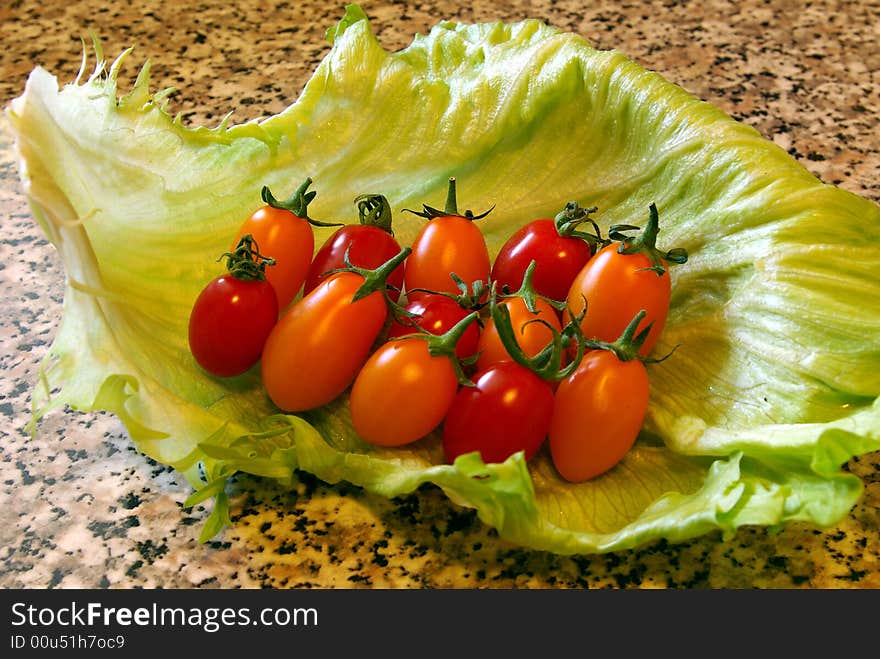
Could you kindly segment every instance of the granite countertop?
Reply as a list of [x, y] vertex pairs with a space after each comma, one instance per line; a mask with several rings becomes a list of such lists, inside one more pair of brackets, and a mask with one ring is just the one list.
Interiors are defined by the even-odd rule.
[[[206, 509], [182, 507], [191, 490], [181, 476], [135, 452], [120, 421], [111, 415], [58, 410], [47, 416], [29, 438], [30, 393], [61, 316], [65, 277], [57, 255], [32, 218], [19, 186], [9, 127], [3, 120], [0, 136], [0, 207], [4, 222], [0, 276], [3, 295], [0, 423], [0, 588], [261, 587], [528, 588], [603, 587], [694, 588], [880, 588], [880, 452], [855, 459], [846, 467], [865, 481], [865, 495], [844, 520], [829, 530], [796, 523], [774, 533], [762, 528], [742, 528], [729, 540], [713, 534], [680, 544], [658, 542], [636, 550], [593, 556], [565, 557], [525, 550], [502, 541], [470, 512], [454, 506], [431, 488], [393, 502], [346, 484], [330, 486], [304, 475], [295, 490], [284, 490], [244, 477], [232, 493], [234, 526], [207, 545], [197, 542]], [[821, 0], [810, 2], [734, 1], [625, 3], [536, 0], [531, 2], [474, 0], [457, 8], [450, 3], [362, 2], [383, 45], [396, 50], [444, 17], [464, 22], [533, 17], [580, 34], [599, 48], [615, 48], [756, 129], [788, 151], [820, 179], [880, 203], [880, 138], [876, 119], [880, 110], [880, 3]], [[66, 82], [75, 77], [89, 28], [100, 36], [109, 59], [132, 44], [138, 59], [152, 59], [153, 88], [178, 87], [168, 107], [188, 123], [214, 125], [231, 109], [236, 123], [277, 113], [289, 105], [329, 47], [322, 35], [341, 17], [344, 3], [266, 1], [165, 3], [158, 0], [53, 3], [19, 0], [0, 8], [4, 47], [0, 53], [0, 101], [4, 107], [23, 90], [27, 74], [39, 64]]]

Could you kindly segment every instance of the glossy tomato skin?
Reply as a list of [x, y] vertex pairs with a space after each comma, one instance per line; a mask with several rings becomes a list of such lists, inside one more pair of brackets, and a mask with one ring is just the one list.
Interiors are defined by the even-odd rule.
[[491, 262], [484, 236], [473, 220], [460, 216], [450, 215], [433, 218], [425, 224], [413, 242], [411, 255], [407, 259], [404, 282], [410, 300], [422, 294], [412, 289], [426, 289], [430, 291], [457, 294], [461, 292], [450, 274], [455, 274], [467, 284], [468, 292], [472, 292], [474, 282], [479, 281], [488, 284]]
[[204, 288], [195, 301], [189, 320], [188, 335], [190, 349], [196, 360], [203, 369], [219, 377], [231, 377], [244, 373], [259, 361], [266, 340], [278, 317], [278, 306], [277, 297], [271, 284], [266, 280], [242, 280], [227, 274], [215, 278]]
[[[400, 245], [390, 233], [376, 226], [360, 224], [344, 226], [333, 233], [320, 248], [313, 258], [303, 285], [303, 295], [310, 293], [325, 276], [328, 271], [345, 267], [345, 253], [349, 250], [349, 259], [352, 265], [371, 270], [378, 267], [399, 253], [401, 249]], [[389, 295], [393, 301], [397, 301], [403, 286], [405, 263], [401, 263], [388, 277]]]
[[620, 254], [616, 243], [603, 248], [585, 265], [573, 282], [567, 298], [567, 311], [563, 315], [565, 322], [568, 317], [568, 310], [577, 315], [583, 311], [586, 299], [586, 313], [581, 323], [581, 327], [586, 338], [593, 338], [608, 342], [614, 342], [641, 309], [646, 311], [645, 317], [638, 326], [637, 333], [653, 322], [653, 326], [639, 351], [640, 356], [647, 356], [656, 344], [665, 326], [670, 304], [671, 286], [668, 267], [661, 276], [649, 269], [652, 264], [644, 254]]
[[[561, 332], [561, 324], [556, 310], [545, 300], [537, 298], [535, 302], [536, 313], [531, 312], [522, 297], [512, 297], [500, 300], [498, 304], [505, 306], [508, 310], [517, 341], [523, 352], [530, 358], [536, 355], [554, 340], [554, 331]], [[482, 370], [499, 361], [510, 361], [512, 358], [502, 342], [493, 319], [489, 317], [481, 333], [478, 346], [479, 356], [477, 360], [477, 369]]]
[[306, 411], [334, 401], [351, 384], [365, 361], [386, 320], [387, 304], [380, 291], [375, 291], [355, 302], [351, 300], [365, 279], [352, 272], [336, 273], [322, 282], [313, 291], [293, 304], [279, 319], [265, 343], [261, 365], [263, 383], [269, 396], [278, 408], [289, 412]]
[[505, 285], [510, 293], [516, 292], [522, 284], [524, 275], [532, 260], [536, 262], [532, 283], [536, 292], [557, 301], [565, 300], [573, 280], [592, 256], [590, 245], [582, 238], [560, 236], [553, 219], [543, 218], [532, 221], [518, 230], [509, 238], [496, 255], [491, 274], [500, 291]]
[[275, 289], [278, 299], [279, 309], [284, 311], [300, 291], [311, 263], [315, 247], [315, 241], [312, 227], [307, 220], [288, 210], [265, 205], [256, 211], [244, 221], [232, 244], [236, 246], [243, 235], [252, 234], [261, 255], [275, 259], [275, 264], [266, 270], [266, 277]]
[[443, 426], [443, 445], [447, 461], [452, 463], [458, 456], [478, 450], [485, 463], [502, 462], [518, 451], [523, 451], [527, 460], [532, 458], [545, 440], [553, 409], [554, 396], [550, 385], [528, 369], [514, 362], [499, 362], [476, 374], [472, 379], [476, 386], [460, 388], [447, 413]]
[[[467, 316], [469, 312], [452, 298], [444, 295], [432, 294], [424, 294], [409, 302], [405, 305], [404, 309], [415, 316], [409, 320], [420, 328], [435, 335], [442, 335], [448, 331]], [[472, 323], [467, 328], [457, 342], [455, 351], [458, 358], [463, 359], [473, 356], [477, 351], [480, 338], [480, 326], [476, 323]], [[388, 338], [398, 338], [418, 331], [415, 327], [395, 318], [389, 329]]]
[[617, 464], [632, 447], [642, 426], [648, 405], [649, 391], [648, 377], [643, 363], [637, 359], [622, 361], [610, 350], [594, 350], [585, 354], [578, 368], [567, 378], [560, 382], [555, 394], [554, 408], [548, 434], [548, 442], [554, 465], [561, 476], [570, 482], [582, 482], [603, 474]]
[[440, 425], [457, 391], [458, 378], [448, 356], [431, 356], [426, 339], [412, 337], [387, 342], [372, 354], [359, 373], [353, 385], [349, 402], [353, 428], [361, 438], [373, 444], [383, 446], [400, 446], [414, 442], [427, 435]]

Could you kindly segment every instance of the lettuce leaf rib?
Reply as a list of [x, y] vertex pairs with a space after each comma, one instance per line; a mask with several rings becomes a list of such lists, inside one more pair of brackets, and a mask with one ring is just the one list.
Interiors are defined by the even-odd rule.
[[[851, 457], [880, 450], [880, 209], [866, 200], [822, 183], [762, 135], [615, 51], [597, 51], [580, 38], [535, 21], [475, 24], [440, 23], [394, 54], [380, 46], [363, 11], [352, 5], [328, 35], [333, 45], [294, 103], [275, 117], [234, 126], [227, 117], [216, 128], [187, 127], [167, 112], [168, 90], [150, 93], [148, 61], [131, 90], [120, 96], [116, 80], [130, 50], [107, 69], [97, 42], [95, 71], [61, 87], [45, 69], [34, 69], [23, 93], [7, 110], [19, 156], [22, 185], [36, 220], [57, 248], [68, 278], [62, 320], [34, 395], [34, 421], [64, 403], [78, 410], [105, 410], [121, 417], [139, 451], [186, 474], [196, 491], [189, 502], [214, 498], [215, 506], [202, 537], [211, 537], [229, 521], [224, 483], [237, 470], [290, 483], [301, 469], [331, 483], [346, 481], [392, 498], [431, 483], [515, 544], [564, 554], [614, 551], [662, 538], [675, 541], [750, 524], [776, 526], [796, 519], [827, 526], [843, 518], [862, 493], [862, 481], [840, 469]], [[458, 179], [461, 206], [478, 210], [496, 207], [480, 224], [493, 254], [516, 228], [537, 216], [552, 216], [570, 199], [599, 207], [599, 224], [642, 224], [652, 201], [660, 208], [661, 246], [687, 248], [689, 263], [673, 268], [673, 305], [658, 355], [674, 350], [667, 360], [651, 365], [652, 400], [643, 435], [619, 467], [591, 483], [563, 483], [544, 452], [528, 465], [519, 454], [500, 464], [484, 464], [472, 454], [445, 465], [438, 436], [393, 451], [367, 445], [352, 432], [345, 399], [300, 416], [279, 414], [262, 390], [257, 370], [224, 382], [203, 374], [189, 355], [186, 334], [189, 309], [243, 218], [257, 206], [263, 184], [282, 194], [310, 175], [318, 195], [310, 208], [318, 219], [356, 222], [352, 199], [365, 191], [385, 193], [396, 212], [395, 233], [404, 245], [413, 239], [423, 220], [400, 210], [440, 203], [451, 175]], [[332, 230], [316, 229], [318, 245]]]

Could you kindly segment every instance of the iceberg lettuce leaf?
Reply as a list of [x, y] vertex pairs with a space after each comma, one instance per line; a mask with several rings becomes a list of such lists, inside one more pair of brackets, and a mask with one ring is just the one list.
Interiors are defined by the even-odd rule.
[[[293, 104], [277, 116], [242, 124], [189, 128], [167, 113], [167, 91], [149, 92], [149, 61], [131, 90], [120, 95], [116, 80], [130, 50], [107, 67], [98, 43], [95, 71], [61, 87], [48, 71], [34, 69], [23, 93], [7, 110], [18, 150], [22, 185], [35, 219], [58, 250], [68, 279], [61, 323], [34, 394], [34, 422], [61, 405], [118, 414], [140, 452], [184, 472], [195, 490], [189, 502], [215, 498], [202, 538], [214, 536], [229, 520], [224, 484], [236, 470], [289, 482], [303, 469], [330, 483], [344, 480], [392, 498], [432, 483], [510, 541], [563, 554], [613, 551], [661, 538], [674, 541], [749, 524], [776, 526], [796, 519], [829, 526], [843, 518], [862, 493], [862, 481], [840, 468], [851, 458], [880, 448], [880, 208], [865, 199], [822, 183], [762, 135], [615, 51], [596, 50], [581, 38], [537, 22], [466, 24], [443, 22], [402, 50], [389, 53], [379, 44], [363, 11], [353, 5], [328, 34], [333, 46]], [[263, 184], [282, 194], [310, 176], [318, 195], [309, 208], [317, 219], [355, 222], [354, 196], [381, 191], [396, 210], [442, 201], [447, 180], [454, 175], [467, 208], [497, 207], [481, 224], [493, 255], [513, 230], [535, 217], [553, 215], [570, 199], [598, 207], [600, 224], [642, 224], [653, 201], [661, 211], [661, 244], [686, 248], [691, 258], [673, 271], [673, 306], [659, 351], [673, 357], [649, 366], [652, 386], [650, 411], [637, 445], [617, 468], [591, 482], [575, 485], [560, 480], [545, 452], [527, 464], [519, 453], [501, 464], [485, 464], [472, 454], [445, 465], [437, 435], [396, 450], [367, 445], [352, 431], [345, 398], [301, 416], [278, 414], [260, 384], [258, 369], [225, 381], [201, 372], [189, 353], [186, 328], [192, 303], [204, 284], [219, 272], [218, 255], [225, 251], [240, 222], [259, 205]], [[394, 229], [403, 245], [412, 241], [422, 220], [399, 212]], [[318, 245], [332, 231], [317, 228]]]

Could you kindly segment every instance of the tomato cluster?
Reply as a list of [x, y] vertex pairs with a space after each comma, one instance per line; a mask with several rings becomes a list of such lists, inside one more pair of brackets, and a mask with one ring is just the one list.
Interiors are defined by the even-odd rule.
[[191, 351], [203, 369], [221, 378], [238, 375], [260, 364], [260, 375], [269, 399], [283, 412], [303, 412], [328, 404], [347, 392], [353, 428], [364, 441], [381, 446], [403, 446], [440, 431], [447, 461], [477, 451], [485, 462], [500, 462], [520, 451], [528, 461], [546, 445], [559, 474], [573, 483], [590, 479], [614, 467], [635, 442], [648, 407], [649, 387], [646, 364], [666, 321], [671, 291], [668, 264], [686, 262], [684, 250], [660, 251], [656, 246], [659, 213], [652, 203], [646, 226], [614, 225], [604, 239], [592, 215], [596, 210], [570, 201], [555, 218], [538, 218], [512, 234], [493, 260], [477, 221], [486, 216], [457, 210], [455, 180], [451, 178], [444, 210], [425, 205], [416, 213], [427, 220], [410, 246], [402, 247], [392, 233], [390, 206], [381, 194], [355, 198], [361, 223], [342, 225], [316, 252], [312, 224], [306, 209], [313, 196], [308, 178], [289, 200], [281, 203], [264, 187], [264, 205], [243, 223], [227, 260], [228, 274], [211, 281], [194, 304], [189, 331]]

